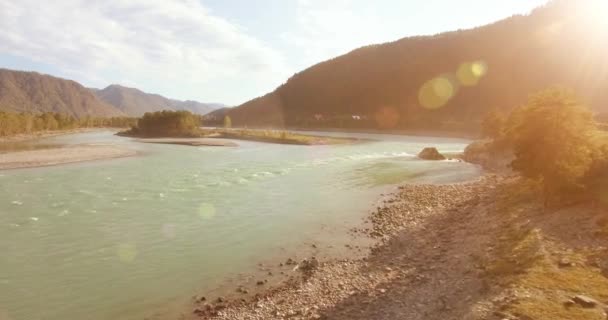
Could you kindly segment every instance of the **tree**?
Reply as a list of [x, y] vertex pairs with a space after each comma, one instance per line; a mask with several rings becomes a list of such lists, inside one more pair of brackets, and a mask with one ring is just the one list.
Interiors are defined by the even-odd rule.
[[199, 123], [199, 118], [193, 114], [187, 111], [171, 111], [166, 110], [152, 113], [149, 112], [144, 114], [144, 115], [138, 122], [136, 131], [143, 136], [155, 137], [166, 136], [196, 136], [198, 131]]
[[526, 177], [540, 181], [543, 187], [544, 201], [545, 207], [549, 205], [555, 195], [582, 188], [580, 180], [587, 172], [592, 165], [593, 138], [596, 128], [590, 111], [579, 103], [572, 93], [559, 89], [549, 89], [531, 97], [527, 105], [517, 108], [512, 114], [509, 120], [508, 134], [514, 150], [515, 160], [511, 163], [511, 167]]
[[136, 119], [124, 117], [106, 118], [88, 118], [76, 119], [70, 116], [56, 113], [48, 113], [38, 114], [22, 113], [0, 112], [0, 136], [6, 136], [18, 134], [26, 134], [38, 131], [53, 130], [60, 130], [71, 129], [81, 127], [128, 127], [136, 123]]
[[504, 132], [504, 127], [506, 122], [506, 118], [504, 114], [500, 112], [496, 109], [486, 113], [482, 120], [481, 127], [481, 131], [482, 137], [486, 138], [497, 139], [501, 138]]
[[592, 199], [598, 201], [604, 205], [608, 205], [608, 132], [597, 131], [595, 135], [594, 144], [594, 148], [592, 156], [593, 160], [592, 164], [583, 181], [588, 192]]
[[43, 113], [42, 118], [44, 126], [44, 130], [55, 130], [59, 129], [59, 125], [53, 114], [54, 113]]
[[232, 122], [230, 117], [229, 116], [225, 116], [224, 119], [224, 128], [231, 128], [232, 126]]

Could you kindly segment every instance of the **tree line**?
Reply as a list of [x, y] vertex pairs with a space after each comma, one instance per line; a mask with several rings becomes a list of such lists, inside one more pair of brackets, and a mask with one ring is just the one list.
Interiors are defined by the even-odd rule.
[[42, 113], [38, 114], [22, 113], [0, 112], [0, 136], [9, 136], [19, 134], [26, 134], [44, 131], [66, 130], [80, 128], [89, 128], [108, 127], [123, 128], [133, 126], [137, 122], [136, 118], [124, 117], [113, 117], [109, 118], [95, 117], [89, 117], [77, 118], [63, 114], [57, 113]]
[[510, 165], [512, 169], [530, 180], [538, 183], [543, 194], [545, 207], [570, 203], [577, 200], [593, 200], [608, 204], [608, 132], [601, 130], [588, 107], [582, 104], [572, 91], [558, 88], [552, 88], [532, 96], [526, 105], [515, 108], [508, 115], [495, 111], [488, 113], [482, 123], [482, 134], [491, 140], [486, 146], [486, 152], [503, 154], [504, 149], [512, 152], [514, 158]]
[[125, 135], [148, 137], [194, 137], [200, 135], [201, 117], [188, 111], [176, 111], [165, 110], [154, 112], [147, 112], [137, 121], [137, 125], [132, 127], [130, 130], [123, 133]]

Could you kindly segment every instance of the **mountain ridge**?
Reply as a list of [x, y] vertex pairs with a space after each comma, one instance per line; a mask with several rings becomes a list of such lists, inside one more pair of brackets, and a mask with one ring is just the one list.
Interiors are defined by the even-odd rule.
[[181, 101], [167, 98], [161, 95], [148, 93], [136, 88], [131, 88], [115, 84], [110, 85], [104, 89], [88, 88], [77, 82], [72, 80], [32, 71], [13, 70], [5, 68], [0, 68], [0, 112], [35, 113], [53, 112], [68, 115], [76, 118], [91, 117], [109, 117], [126, 116], [137, 117], [149, 112], [164, 110], [184, 110], [203, 115], [214, 110], [226, 106], [218, 103], [203, 103], [192, 100]]
[[121, 111], [99, 100], [91, 91], [75, 81], [31, 71], [19, 71], [0, 68], [0, 111], [37, 113], [48, 112], [60, 113], [79, 118], [88, 116], [99, 117], [126, 116]]
[[[396, 41], [362, 47], [315, 65], [295, 74], [276, 90], [231, 109], [227, 114], [236, 126], [313, 127], [359, 127], [383, 129], [451, 129], [459, 131], [472, 129], [486, 112], [494, 108], [508, 110], [525, 102], [530, 94], [554, 85], [572, 88], [595, 112], [608, 112], [608, 92], [599, 89], [608, 83], [608, 56], [600, 54], [608, 49], [608, 32], [596, 26], [583, 15], [585, 8], [576, 6], [581, 2], [562, 0], [551, 2], [534, 10], [528, 15], [517, 15], [477, 28], [446, 32], [435, 35], [407, 37]], [[439, 97], [424, 98], [430, 86], [432, 94], [437, 95], [432, 85], [447, 83], [452, 94], [445, 102]], [[466, 79], [478, 65], [483, 66], [485, 74], [477, 79]]]
[[210, 103], [203, 103], [191, 100], [182, 101], [180, 100], [167, 98], [159, 94], [148, 93], [136, 88], [128, 87], [116, 84], [113, 84], [103, 89], [98, 89], [94, 91], [98, 98], [105, 102], [130, 115], [135, 116], [141, 116], [147, 112], [152, 112], [164, 110], [183, 110], [202, 115], [206, 114], [218, 108], [222, 104]]

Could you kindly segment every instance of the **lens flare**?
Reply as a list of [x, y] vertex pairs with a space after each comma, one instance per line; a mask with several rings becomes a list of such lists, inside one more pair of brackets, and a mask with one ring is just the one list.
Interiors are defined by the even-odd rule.
[[477, 61], [472, 64], [472, 69], [474, 74], [478, 77], [482, 77], [486, 75], [487, 71], [487, 65], [485, 62], [481, 61]]
[[589, 0], [585, 1], [581, 1], [580, 7], [588, 25], [589, 33], [599, 35], [605, 35], [608, 31], [608, 19], [606, 19], [606, 15], [608, 12], [608, 1], [604, 0]]
[[464, 86], [476, 86], [481, 78], [485, 75], [487, 71], [487, 67], [485, 63], [481, 61], [475, 62], [467, 62], [460, 65], [456, 73], [459, 83]]
[[135, 244], [129, 243], [124, 243], [126, 244], [122, 244], [118, 245], [117, 250], [117, 255], [121, 262], [130, 263], [134, 261], [137, 255], [137, 249]]
[[400, 114], [396, 108], [392, 107], [382, 107], [376, 112], [375, 116], [375, 120], [377, 124], [380, 128], [387, 129], [394, 128], [398, 123], [400, 119]]
[[214, 206], [212, 204], [208, 203], [203, 203], [199, 206], [198, 211], [198, 213], [200, 217], [206, 220], [208, 220], [214, 218], [216, 214], [216, 210]]
[[421, 88], [419, 92], [419, 103], [424, 107], [428, 109], [437, 109], [443, 106], [455, 95], [456, 91], [456, 85], [446, 76], [441, 76], [426, 82]]

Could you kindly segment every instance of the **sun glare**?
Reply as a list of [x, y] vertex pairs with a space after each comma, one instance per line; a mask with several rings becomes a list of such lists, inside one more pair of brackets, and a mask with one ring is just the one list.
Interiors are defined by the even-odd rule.
[[582, 1], [582, 6], [583, 14], [587, 19], [590, 27], [595, 30], [590, 30], [590, 33], [606, 33], [608, 30], [608, 0], [590, 0], [586, 1]]

